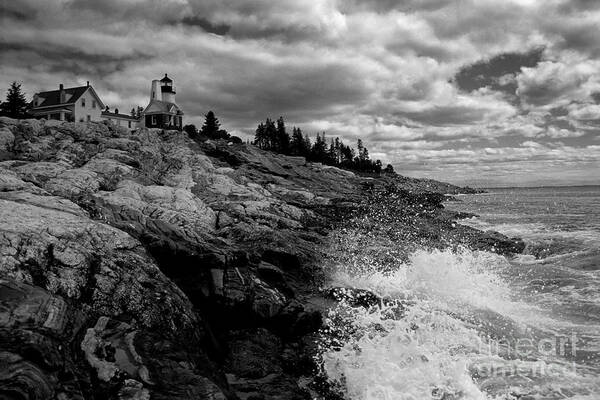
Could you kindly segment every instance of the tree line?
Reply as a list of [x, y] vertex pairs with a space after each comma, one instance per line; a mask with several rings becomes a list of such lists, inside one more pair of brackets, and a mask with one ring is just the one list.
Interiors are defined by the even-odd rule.
[[376, 173], [394, 173], [393, 167], [390, 163], [384, 168], [380, 160], [371, 160], [367, 148], [359, 138], [357, 142], [357, 150], [347, 145], [338, 137], [333, 138], [327, 143], [325, 132], [318, 133], [314, 142], [297, 127], [293, 127], [291, 137], [288, 133], [283, 116], [274, 121], [268, 117], [264, 123], [260, 123], [256, 129], [253, 144], [262, 149], [282, 154], [296, 156], [302, 156], [311, 161], [353, 170]]

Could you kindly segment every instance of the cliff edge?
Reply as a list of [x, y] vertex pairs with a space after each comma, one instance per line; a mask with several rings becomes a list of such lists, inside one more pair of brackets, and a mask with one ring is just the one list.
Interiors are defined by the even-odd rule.
[[[14, 399], [310, 399], [306, 385], [313, 372], [312, 337], [321, 325], [320, 286], [322, 275], [319, 263], [325, 253], [328, 232], [348, 218], [367, 220], [372, 212], [403, 225], [406, 236], [391, 238], [433, 246], [464, 245], [503, 252], [518, 252], [522, 242], [456, 225], [454, 216], [443, 211], [444, 194], [431, 190], [431, 183], [390, 176], [369, 179], [347, 171], [263, 151], [253, 146], [215, 141], [196, 143], [180, 132], [153, 130], [126, 131], [102, 123], [68, 123], [0, 118], [0, 381], [0, 394]], [[449, 193], [461, 191], [457, 187], [435, 185]]]

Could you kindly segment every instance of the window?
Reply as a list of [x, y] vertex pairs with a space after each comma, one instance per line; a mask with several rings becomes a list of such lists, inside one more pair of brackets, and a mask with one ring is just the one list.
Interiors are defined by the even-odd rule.
[[84, 109], [86, 106], [86, 102], [85, 100], [87, 99], [83, 98], [82, 97], [81, 105]]
[[95, 110], [96, 106], [96, 102], [94, 99], [92, 102], [92, 108], [94, 108]]
[[157, 116], [153, 115], [151, 117], [151, 123], [152, 125], [156, 125], [156, 117]]
[[89, 115], [87, 115], [87, 120], [88, 122], [91, 121], [91, 116]]
[[128, 121], [128, 128], [131, 128], [131, 121]]

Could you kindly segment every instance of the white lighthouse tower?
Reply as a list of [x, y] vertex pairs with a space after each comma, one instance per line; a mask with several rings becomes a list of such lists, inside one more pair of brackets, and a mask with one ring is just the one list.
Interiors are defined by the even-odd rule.
[[155, 100], [161, 100], [162, 96], [160, 90], [160, 81], [156, 79], [152, 81], [151, 88], [150, 101]]

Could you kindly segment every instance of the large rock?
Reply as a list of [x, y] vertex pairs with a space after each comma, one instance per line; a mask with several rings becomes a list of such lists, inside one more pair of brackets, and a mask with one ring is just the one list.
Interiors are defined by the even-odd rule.
[[[113, 315], [124, 313], [135, 314], [140, 323], [149, 326], [162, 325], [166, 322], [160, 311], [161, 307], [185, 312], [186, 300], [175, 286], [165, 279], [137, 240], [119, 230], [70, 213], [14, 201], [0, 200], [0, 246], [1, 250], [0, 271], [3, 276], [41, 287], [53, 293], [87, 304], [98, 313]], [[163, 303], [156, 303], [148, 297], [161, 298]], [[183, 317], [182, 324], [190, 323]]]
[[9, 279], [0, 279], [0, 366], [0, 397], [27, 399], [45, 399], [54, 398], [85, 399], [84, 394], [77, 380], [77, 367], [73, 355], [66, 346], [74, 337], [85, 321], [85, 313], [70, 304], [62, 298], [43, 289]]
[[471, 243], [472, 247], [477, 249], [491, 251], [500, 254], [506, 255], [522, 253], [525, 248], [525, 243], [521, 238], [509, 237], [498, 232], [489, 230], [483, 234], [477, 233]]
[[[39, 196], [14, 192], [0, 201], [0, 273], [3, 278], [0, 324], [5, 362], [12, 366], [9, 375], [0, 376], [0, 392], [14, 389], [23, 393], [31, 392], [30, 398], [46, 399], [63, 392], [70, 398], [88, 398], [89, 394], [73, 389], [90, 379], [104, 381], [95, 390], [97, 396], [117, 390], [133, 398], [146, 398], [150, 393], [165, 394], [165, 398], [179, 398], [171, 387], [174, 383], [162, 376], [160, 366], [168, 359], [189, 360], [195, 352], [200, 367], [193, 363], [179, 364], [174, 368], [196, 380], [210, 382], [200, 371], [208, 372], [210, 368], [200, 349], [202, 334], [198, 319], [185, 295], [163, 275], [138, 241], [118, 229], [92, 221], [74, 204], [48, 195], [43, 203]], [[79, 333], [86, 324], [94, 324], [86, 332], [79, 347], [88, 365], [96, 374], [92, 378], [75, 374], [78, 355], [68, 343], [78, 340]], [[143, 345], [138, 352], [134, 341], [147, 341], [150, 335], [153, 346]], [[159, 352], [154, 348], [157, 343], [168, 343], [167, 348]], [[195, 350], [186, 349], [191, 340], [197, 342]], [[64, 203], [64, 211], [56, 210], [60, 202]], [[65, 354], [71, 364], [65, 364], [61, 354]], [[208, 384], [196, 388], [205, 390]]]

